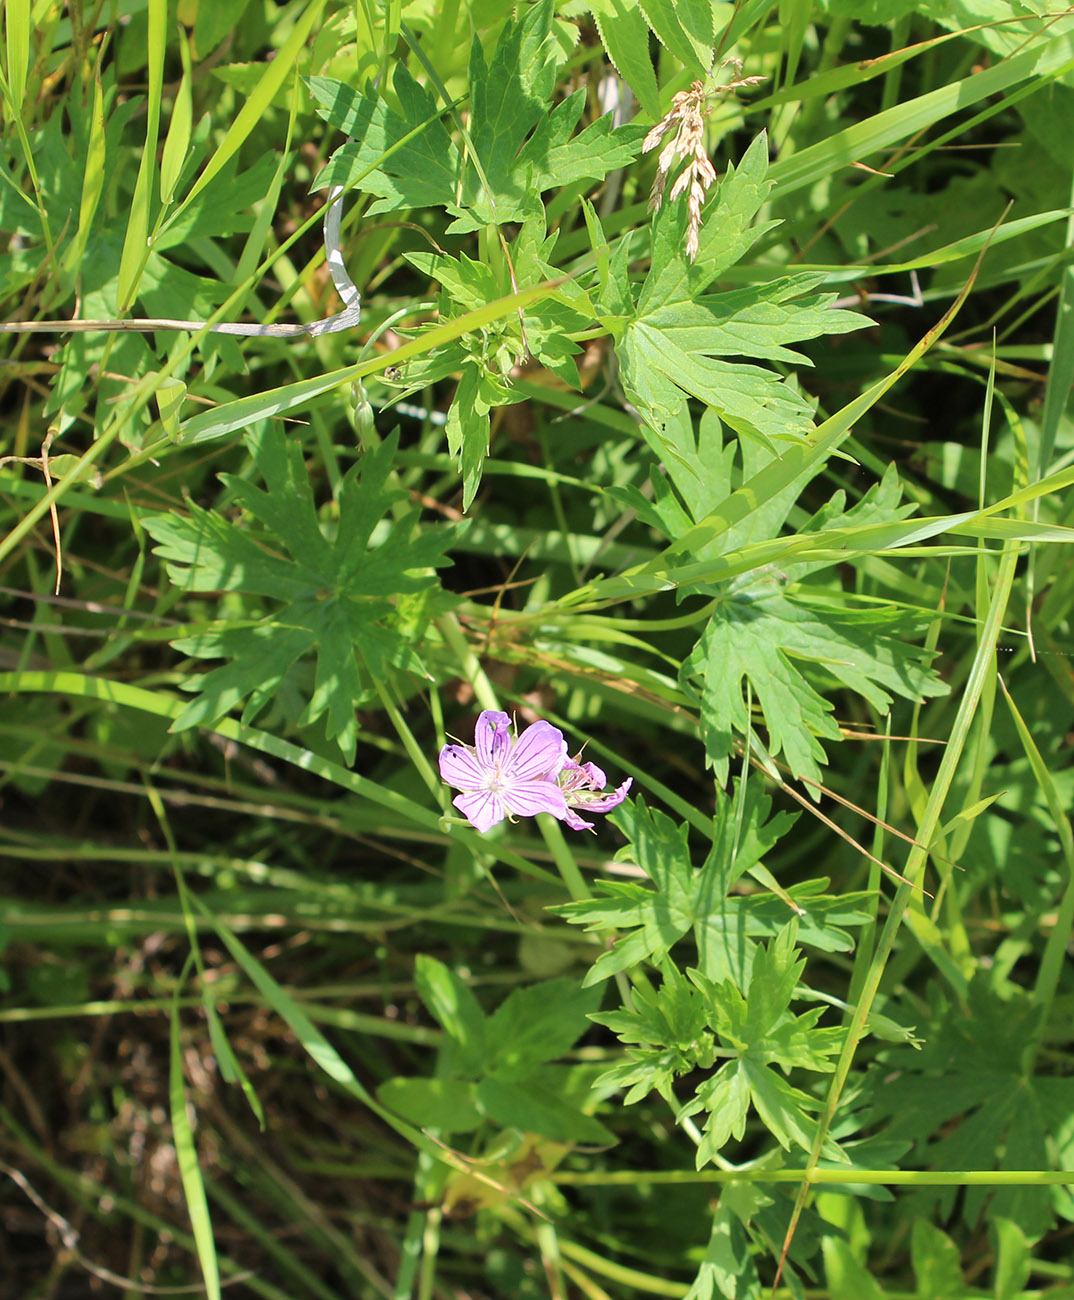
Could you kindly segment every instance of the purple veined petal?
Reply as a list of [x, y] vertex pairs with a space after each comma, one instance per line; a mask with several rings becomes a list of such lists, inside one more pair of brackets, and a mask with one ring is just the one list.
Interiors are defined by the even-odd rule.
[[566, 814], [562, 818], [569, 828], [577, 831], [594, 829], [594, 824], [583, 820], [578, 814], [568, 807]]
[[567, 760], [567, 746], [561, 731], [542, 719], [528, 727], [519, 738], [514, 747], [507, 769], [512, 782], [543, 779], [553, 782]]
[[524, 781], [513, 780], [511, 785], [501, 793], [503, 801], [510, 813], [516, 816], [534, 816], [543, 811], [561, 819], [567, 817], [569, 812], [563, 793], [554, 782], [541, 779]]
[[502, 711], [486, 710], [480, 714], [475, 727], [475, 748], [478, 760], [484, 767], [501, 765], [511, 746], [510, 733], [511, 723], [509, 716]]
[[485, 790], [480, 790], [462, 794], [453, 799], [453, 804], [467, 819], [475, 829], [482, 832], [486, 831], [503, 820], [506, 815], [506, 809], [503, 801], [498, 794]]
[[577, 804], [588, 812], [606, 812], [622, 803], [632, 785], [633, 778], [629, 778], [615, 790], [606, 794], [588, 793], [581, 796]]
[[485, 773], [474, 754], [469, 748], [459, 745], [445, 745], [439, 756], [439, 767], [441, 776], [444, 781], [458, 789], [467, 790], [478, 789], [486, 785]]

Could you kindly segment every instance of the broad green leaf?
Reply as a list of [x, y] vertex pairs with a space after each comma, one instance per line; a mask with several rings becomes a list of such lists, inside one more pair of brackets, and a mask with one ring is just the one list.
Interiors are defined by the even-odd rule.
[[746, 1234], [738, 1215], [727, 1205], [731, 1198], [725, 1193], [713, 1214], [709, 1240], [698, 1274], [683, 1300], [715, 1300], [720, 1296], [727, 1300], [761, 1300], [763, 1292]]
[[325, 78], [310, 78], [308, 83], [323, 118], [354, 139], [336, 151], [314, 181], [313, 189], [356, 185], [380, 198], [368, 210], [369, 215], [398, 208], [444, 206], [454, 212], [459, 165], [456, 149], [439, 118], [442, 111], [432, 94], [414, 79], [401, 61], [393, 72], [393, 89], [401, 111], [394, 110], [373, 90], [360, 93]]
[[994, 1293], [995, 1300], [1013, 1300], [1027, 1285], [1032, 1269], [1032, 1251], [1026, 1235], [1016, 1223], [1007, 1218], [993, 1218], [990, 1227], [995, 1242]]
[[445, 1134], [473, 1132], [482, 1122], [482, 1115], [476, 1103], [476, 1092], [474, 1083], [455, 1079], [394, 1078], [377, 1088], [377, 1099], [384, 1105], [418, 1127], [438, 1129]]
[[631, 1007], [608, 1013], [591, 1014], [590, 1019], [612, 1030], [628, 1048], [625, 1060], [600, 1077], [602, 1085], [629, 1088], [623, 1102], [628, 1105], [657, 1090], [666, 1095], [675, 1079], [698, 1068], [711, 1069], [715, 1059], [715, 1039], [709, 1030], [705, 1005], [694, 987], [670, 960], [661, 963], [662, 982], [658, 990], [649, 985], [640, 985], [633, 995]]
[[431, 956], [418, 954], [415, 964], [416, 986], [424, 1004], [454, 1042], [458, 1053], [454, 1065], [464, 1074], [476, 1074], [483, 1071], [489, 1058], [490, 1042], [484, 1013], [470, 989], [455, 972]]
[[830, 703], [808, 679], [806, 666], [864, 697], [879, 713], [886, 713], [894, 694], [919, 699], [946, 693], [947, 687], [929, 670], [927, 655], [893, 633], [892, 615], [883, 611], [859, 614], [832, 611], [822, 615], [783, 594], [777, 584], [761, 579], [754, 584], [732, 587], [719, 602], [700, 641], [684, 663], [680, 680], [699, 697], [707, 758], [721, 782], [726, 776], [736, 737], [746, 733], [749, 723], [744, 683], [748, 681], [754, 703], [760, 707], [768, 732], [768, 753], [773, 757], [782, 755], [793, 775], [820, 781], [820, 765], [827, 761], [823, 741], [839, 742], [841, 734]]
[[703, 1084], [691, 1105], [694, 1113], [702, 1108], [708, 1112], [703, 1138], [697, 1149], [696, 1160], [698, 1169], [710, 1162], [730, 1140], [740, 1140], [744, 1135], [746, 1121], [750, 1112], [751, 1094], [749, 1078], [741, 1063], [736, 1062], [722, 1067], [709, 1083]]
[[219, 43], [237, 28], [250, 0], [212, 0], [211, 4], [203, 0], [198, 6], [194, 27], [194, 45], [198, 60], [207, 58]]
[[[702, 636], [683, 664], [679, 680], [699, 701], [708, 760], [722, 783], [738, 737], [747, 734], [747, 698], [760, 709], [768, 728], [768, 751], [773, 757], [782, 754], [794, 774], [817, 780], [826, 757], [824, 743], [841, 739], [831, 706], [818, 689], [825, 679], [834, 679], [884, 713], [895, 695], [919, 700], [946, 692], [929, 665], [931, 657], [904, 638], [910, 625], [895, 605], [859, 610], [810, 597], [814, 589], [800, 581], [820, 565], [807, 559], [796, 565], [788, 554], [779, 566], [757, 562], [734, 579], [682, 587], [715, 597], [717, 603]], [[740, 443], [742, 471], [736, 472], [733, 447], [722, 444], [719, 426], [710, 413], [701, 420], [696, 443], [689, 415], [681, 413], [665, 427], [677, 455], [667, 469], [682, 502], [657, 481], [651, 505], [626, 494], [647, 520], [674, 538], [689, 536], [697, 518], [716, 517], [737, 490], [739, 479], [749, 481], [774, 459], [763, 448]], [[860, 530], [863, 550], [887, 522], [899, 522], [913, 509], [899, 504], [900, 486], [893, 470], [845, 514], [843, 494], [837, 494], [797, 533], [796, 542], [838, 527], [849, 540]], [[809, 467], [745, 515], [714, 534], [692, 553], [702, 562], [779, 535], [787, 515], [813, 471]]]
[[826, 1236], [822, 1243], [827, 1285], [829, 1289], [831, 1300], [884, 1300], [885, 1293], [868, 1270], [856, 1257], [850, 1244], [838, 1236]]
[[[463, 481], [463, 510], [468, 509], [477, 491], [489, 446], [491, 409], [525, 400], [525, 394], [514, 388], [510, 372], [529, 354], [569, 386], [577, 387], [578, 373], [573, 358], [579, 349], [569, 335], [586, 329], [594, 312], [583, 290], [568, 284], [519, 313], [495, 323], [407, 369], [407, 382], [419, 388], [462, 371], [445, 425], [449, 453], [458, 458]], [[443, 286], [438, 306], [442, 322], [460, 319], [510, 291], [511, 281], [528, 282], [554, 279], [556, 270], [546, 259], [554, 240], [544, 238], [543, 223], [527, 222], [512, 243], [512, 267], [501, 257], [492, 264], [479, 262], [463, 254], [457, 257], [418, 251], [406, 255], [410, 262]]]
[[298, 726], [326, 719], [329, 738], [336, 739], [348, 762], [353, 761], [358, 731], [355, 709], [394, 669], [422, 672], [413, 647], [425, 624], [413, 607], [406, 629], [398, 614], [399, 601], [436, 590], [432, 569], [445, 563], [443, 553], [450, 531], [428, 529], [415, 534], [410, 520], [393, 518], [378, 546], [370, 546], [373, 531], [402, 493], [386, 488], [397, 440], [389, 438], [348, 473], [339, 494], [339, 521], [333, 536], [325, 533], [316, 511], [301, 448], [274, 426], [248, 444], [267, 487], [261, 490], [246, 480], [225, 478], [234, 497], [260, 528], [249, 529], [193, 506], [187, 516], [159, 515], [143, 520], [174, 583], [190, 591], [233, 590], [270, 601], [270, 611], [175, 642], [178, 649], [197, 658], [224, 658], [231, 661], [194, 682], [199, 694], [175, 723], [175, 730], [218, 720], [245, 698], [244, 720], [250, 721], [271, 701], [298, 660], [308, 653], [316, 654], [316, 675]]
[[[894, 1086], [877, 1086], [872, 1093], [876, 1117], [890, 1120], [888, 1132], [894, 1140], [911, 1139], [915, 1142], [914, 1161], [923, 1167], [1027, 1170], [1069, 1167], [1074, 1155], [1074, 1081], [1062, 1074], [1026, 1074], [1025, 1063], [1040, 1037], [1040, 1010], [1024, 992], [1013, 998], [996, 996], [984, 974], [969, 983], [967, 1008], [949, 1005], [936, 985], [930, 1022], [919, 1027], [923, 1041], [919, 1050], [893, 1049], [885, 1054], [882, 1071], [899, 1070]], [[975, 1225], [987, 1201], [990, 1215], [1012, 1219], [1028, 1236], [1037, 1237], [1051, 1224], [1051, 1191], [1046, 1186], [968, 1187], [959, 1203], [964, 1221]], [[914, 1192], [915, 1208], [922, 1217], [932, 1217], [938, 1208], [945, 1220], [955, 1208], [954, 1190], [924, 1189]]]
[[489, 1070], [494, 1070], [500, 1078], [525, 1077], [535, 1065], [560, 1058], [589, 1027], [589, 1017], [600, 1005], [602, 990], [581, 987], [575, 978], [565, 977], [514, 990], [488, 1019]]
[[489, 1119], [501, 1126], [521, 1129], [558, 1141], [588, 1143], [604, 1145], [614, 1142], [614, 1136], [603, 1124], [563, 1100], [552, 1091], [533, 1081], [522, 1082], [490, 1075], [478, 1083], [476, 1092], [478, 1103]]
[[917, 7], [915, 0], [828, 0], [828, 7], [831, 14], [853, 19], [864, 24], [879, 26], [897, 22], [908, 14], [913, 13]]
[[[567, 1076], [543, 1063], [561, 1056], [589, 1028], [588, 1012], [599, 1006], [600, 994], [579, 988], [577, 980], [563, 977], [513, 991], [487, 1019], [467, 986], [441, 962], [422, 954], [416, 961], [417, 988], [422, 1000], [447, 1032], [452, 1046], [442, 1059], [451, 1079], [393, 1079], [377, 1093], [382, 1101], [414, 1122], [459, 1132], [473, 1130], [481, 1114], [500, 1126], [524, 1129], [555, 1140], [605, 1143], [614, 1140], [610, 1132], [563, 1096]], [[431, 1118], [418, 1118], [424, 1107]]]
[[[644, 871], [653, 887], [622, 881], [598, 881], [594, 898], [557, 906], [554, 911], [595, 932], [610, 930], [620, 932], [614, 947], [597, 958], [585, 981], [593, 984], [647, 960], [657, 961], [692, 929], [702, 970], [708, 978], [747, 980], [757, 937], [777, 935], [789, 918], [788, 904], [773, 893], [732, 894], [732, 886], [793, 826], [795, 818], [783, 812], [769, 819], [770, 802], [751, 787], [744, 795], [736, 786], [735, 799], [719, 798], [713, 823], [712, 846], [700, 870], [692, 865], [685, 826], [677, 826], [660, 811], [649, 811], [640, 799], [623, 805], [611, 819], [628, 838], [631, 847], [621, 853]], [[799, 918], [800, 941], [831, 951], [848, 951], [853, 944], [844, 926], [861, 924], [868, 915], [859, 909], [861, 895], [823, 896], [824, 882], [813, 882], [787, 891], [803, 913]]]
[[705, 74], [711, 66], [713, 57], [713, 7], [709, 0], [655, 0], [641, 0], [640, 8], [654, 34], [663, 46], [680, 61], [690, 73]]
[[757, 948], [751, 964], [742, 963], [737, 977], [714, 980], [693, 969], [688, 986], [664, 964], [664, 982], [659, 995], [648, 994], [628, 1010], [594, 1018], [617, 1032], [628, 1045], [625, 1060], [600, 1077], [600, 1086], [628, 1087], [627, 1104], [655, 1089], [670, 1097], [676, 1077], [719, 1066], [680, 1108], [679, 1120], [705, 1111], [704, 1136], [696, 1155], [698, 1169], [713, 1159], [729, 1140], [742, 1138], [751, 1107], [781, 1145], [810, 1149], [815, 1133], [814, 1113], [820, 1104], [788, 1082], [784, 1075], [794, 1068], [829, 1074], [834, 1067], [829, 1059], [840, 1050], [844, 1031], [817, 1027], [823, 1009], [813, 1008], [799, 1015], [791, 1010], [804, 965], [795, 946], [797, 927], [793, 922], [783, 928], [770, 944]]
[[489, 413], [491, 406], [481, 399], [481, 372], [476, 363], [465, 364], [448, 416], [445, 428], [449, 451], [459, 462], [463, 485], [462, 510], [469, 510], [480, 483], [481, 471], [488, 453], [490, 436]]
[[960, 1297], [965, 1293], [959, 1251], [950, 1238], [935, 1225], [919, 1217], [914, 1221], [911, 1240], [911, 1252], [917, 1290], [920, 1300], [944, 1300], [948, 1297]]

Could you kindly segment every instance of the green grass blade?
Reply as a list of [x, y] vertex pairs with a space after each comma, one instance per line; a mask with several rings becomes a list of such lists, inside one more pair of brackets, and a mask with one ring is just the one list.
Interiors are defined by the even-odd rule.
[[188, 39], [185, 31], [179, 30], [179, 47], [183, 70], [172, 108], [171, 117], [161, 157], [160, 172], [160, 196], [163, 211], [167, 211], [189, 150], [193, 119], [192, 82], [191, 58]]
[[220, 1300], [220, 1278], [210, 1215], [197, 1150], [187, 1109], [179, 1030], [180, 1010], [177, 1001], [184, 979], [180, 978], [176, 986], [176, 1002], [173, 1006], [171, 1018], [169, 1088], [173, 1134], [177, 1160], [208, 1300]]
[[269, 104], [288, 77], [293, 74], [300, 51], [322, 15], [327, 0], [313, 0], [294, 27], [250, 94], [206, 167], [166, 224], [171, 224], [202, 191], [234, 156], [264, 116]]
[[192, 444], [213, 440], [244, 429], [257, 420], [286, 413], [334, 389], [418, 357], [446, 343], [482, 328], [546, 297], [551, 286], [545, 282], [497, 300], [484, 307], [422, 333], [420, 337], [398, 349], [311, 379], [301, 381], [246, 398], [241, 398], [190, 418], [181, 425], [182, 442]]
[[124, 314], [134, 301], [149, 252], [150, 204], [155, 170], [163, 85], [163, 70], [166, 50], [167, 0], [149, 0], [147, 45], [148, 91], [146, 142], [142, 153], [121, 257], [117, 286], [117, 310]]
[[921, 887], [933, 837], [940, 824], [942, 811], [976, 715], [978, 704], [994, 659], [997, 641], [1002, 629], [1017, 566], [1018, 548], [1009, 545], [1004, 549], [973, 663], [913, 847], [908, 856], [905, 872], [906, 882], [899, 885], [865, 979], [828, 1092], [784, 1244], [784, 1259], [809, 1191], [809, 1179], [817, 1170], [822, 1151], [894, 943], [914, 890]]
[[1065, 40], [1050, 38], [985, 70], [910, 100], [853, 125], [772, 165], [767, 176], [773, 183], [773, 201], [786, 196], [856, 162], [866, 161], [882, 150], [928, 128], [975, 103], [1000, 95], [1030, 78], [1058, 78], [1074, 68], [1074, 61], [1059, 57], [1067, 48]]
[[7, 78], [12, 114], [21, 118], [25, 93], [30, 52], [30, 0], [7, 0], [4, 7]]
[[77, 233], [65, 260], [65, 265], [76, 269], [82, 261], [103, 190], [105, 175], [105, 132], [103, 91], [100, 76], [100, 69], [98, 65], [94, 70], [89, 134]]

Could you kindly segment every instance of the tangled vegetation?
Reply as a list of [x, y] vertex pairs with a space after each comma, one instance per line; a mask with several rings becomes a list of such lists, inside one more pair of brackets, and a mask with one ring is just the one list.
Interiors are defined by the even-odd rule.
[[0, 1295], [37, 1300], [168, 1293], [295, 1300], [467, 1300], [1074, 1297], [1074, 1068], [1072, 1023], [1074, 639], [1074, 424], [1074, 17], [1031, 0], [545, 0], [370, 4], [362, 0], [5, 0], [0, 199]]

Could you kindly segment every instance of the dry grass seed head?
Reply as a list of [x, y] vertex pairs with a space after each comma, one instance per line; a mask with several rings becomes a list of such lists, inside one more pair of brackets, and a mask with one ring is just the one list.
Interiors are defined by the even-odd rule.
[[[653, 126], [643, 141], [643, 153], [653, 150], [674, 126], [675, 132], [661, 150], [649, 202], [649, 211], [658, 211], [662, 205], [668, 174], [676, 158], [687, 160], [687, 165], [671, 189], [670, 200], [688, 192], [687, 204], [688, 216], [686, 253], [692, 263], [698, 254], [701, 211], [708, 189], [717, 178], [717, 173], [704, 147], [704, 118], [707, 111], [701, 107], [706, 97], [702, 81], [694, 81], [688, 90], [677, 93], [667, 114]], [[736, 79], [718, 88], [718, 92], [759, 84], [765, 77], [753, 76]]]

